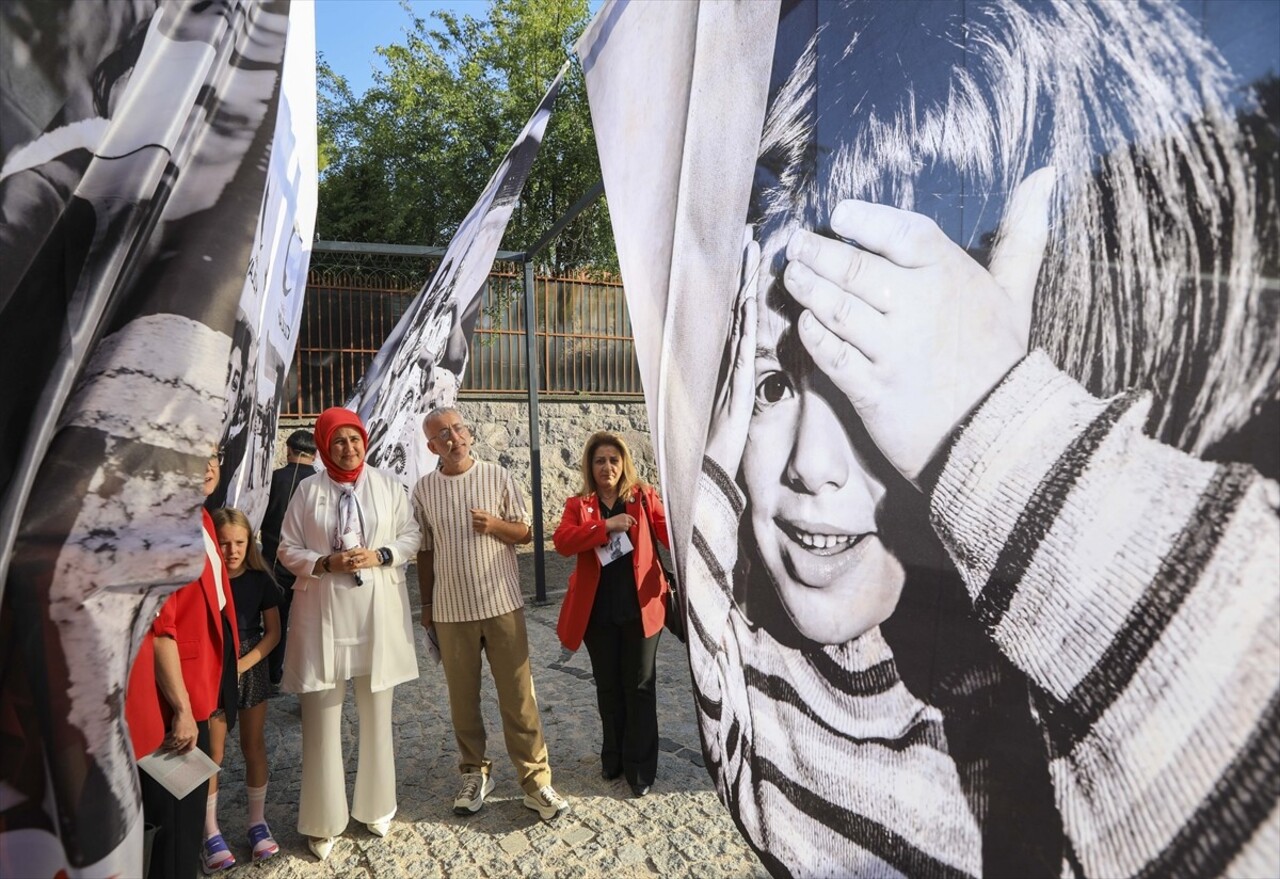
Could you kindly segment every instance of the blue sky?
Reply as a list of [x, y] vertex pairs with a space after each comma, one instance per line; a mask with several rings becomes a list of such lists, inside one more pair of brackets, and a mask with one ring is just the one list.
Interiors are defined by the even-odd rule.
[[[374, 66], [382, 62], [375, 52], [376, 47], [402, 41], [404, 31], [411, 25], [411, 15], [402, 8], [398, 0], [316, 0], [316, 25], [317, 49], [335, 71], [346, 78], [354, 94], [360, 95], [371, 85]], [[447, 9], [477, 17], [483, 16], [487, 7], [485, 0], [410, 0], [414, 15], [425, 18], [438, 9]]]
[[[411, 15], [402, 8], [399, 0], [316, 0], [316, 26], [317, 50], [337, 73], [346, 78], [354, 94], [358, 96], [372, 85], [372, 75], [375, 65], [381, 66], [381, 58], [375, 54], [376, 47], [402, 41], [405, 30], [411, 25]], [[434, 10], [445, 9], [479, 18], [484, 16], [488, 5], [487, 0], [410, 0], [413, 15], [427, 19]], [[601, 0], [591, 0], [589, 6], [594, 13], [601, 4]]]

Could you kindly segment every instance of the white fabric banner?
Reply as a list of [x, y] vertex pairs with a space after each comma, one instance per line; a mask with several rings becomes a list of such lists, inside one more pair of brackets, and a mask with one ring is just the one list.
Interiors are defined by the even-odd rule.
[[620, 269], [626, 281], [625, 290], [650, 424], [659, 424], [661, 384], [658, 380], [671, 265], [671, 252], [699, 6], [690, 0], [662, 3], [635, 3], [624, 0], [607, 0], [575, 47], [583, 67]]
[[[777, 18], [777, 2], [740, 3], [724, 0], [653, 3], [609, 0], [575, 47], [583, 64], [605, 186], [661, 479], [674, 514], [669, 517], [678, 558], [687, 544], [702, 433], [714, 388], [701, 378], [717, 373], [721, 351], [705, 342], [724, 334], [737, 288], [728, 269], [740, 263], [742, 223], [729, 218], [745, 212], [767, 81], [771, 41]], [[672, 259], [676, 248], [685, 251], [682, 259]]]
[[256, 530], [266, 509], [276, 445], [276, 430], [286, 391], [285, 382], [293, 362], [306, 285], [317, 211], [316, 93], [314, 4], [296, 2], [291, 9], [289, 38], [285, 55], [277, 123], [253, 253], [240, 302], [229, 367], [228, 400], [224, 418], [222, 498], [214, 497], [212, 502], [242, 510]]

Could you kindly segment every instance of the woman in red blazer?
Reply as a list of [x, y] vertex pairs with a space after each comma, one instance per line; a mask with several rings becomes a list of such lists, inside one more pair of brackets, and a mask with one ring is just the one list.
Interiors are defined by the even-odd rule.
[[658, 754], [655, 663], [659, 637], [665, 621], [664, 596], [668, 588], [652, 541], [655, 533], [665, 546], [668, 540], [663, 506], [654, 488], [639, 481], [630, 451], [619, 435], [601, 431], [588, 438], [581, 460], [582, 488], [578, 495], [569, 498], [553, 540], [558, 553], [578, 556], [560, 614], [557, 631], [563, 646], [575, 651], [584, 641], [591, 659], [603, 731], [601, 753], [603, 778], [613, 779], [625, 774], [635, 796], [645, 796], [655, 778]]

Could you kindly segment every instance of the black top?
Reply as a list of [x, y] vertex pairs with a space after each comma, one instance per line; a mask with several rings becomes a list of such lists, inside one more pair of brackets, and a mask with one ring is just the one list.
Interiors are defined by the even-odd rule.
[[[634, 571], [633, 551], [602, 567], [591, 615], [591, 622], [621, 624], [641, 618]], [[601, 517], [606, 519], [626, 512], [625, 500], [619, 497], [612, 508], [600, 502]]]
[[240, 575], [232, 578], [231, 585], [236, 611], [239, 638], [242, 643], [248, 639], [261, 637], [263, 633], [262, 611], [280, 606], [282, 595], [279, 588], [265, 572], [247, 569]]
[[284, 516], [293, 493], [301, 482], [316, 472], [312, 465], [292, 463], [273, 471], [268, 503], [260, 526], [261, 532], [263, 556], [269, 566], [275, 564]]

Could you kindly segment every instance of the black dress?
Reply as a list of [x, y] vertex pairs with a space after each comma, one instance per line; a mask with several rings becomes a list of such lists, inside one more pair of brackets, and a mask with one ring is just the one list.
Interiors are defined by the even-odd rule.
[[[241, 575], [231, 578], [231, 586], [236, 608], [240, 645], [240, 657], [244, 656], [260, 642], [264, 634], [262, 614], [267, 609], [280, 607], [281, 601], [281, 590], [267, 573], [246, 568]], [[238, 696], [238, 708], [243, 709], [252, 708], [267, 699], [270, 693], [270, 683], [267, 658], [264, 658], [239, 677]]]

